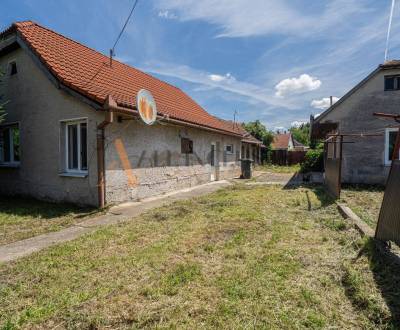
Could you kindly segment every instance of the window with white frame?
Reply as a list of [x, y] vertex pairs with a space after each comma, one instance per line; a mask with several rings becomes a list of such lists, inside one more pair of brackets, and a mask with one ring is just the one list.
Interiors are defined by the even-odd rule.
[[385, 134], [385, 165], [390, 165], [392, 161], [392, 158], [395, 146], [398, 129], [396, 128], [387, 128]]
[[14, 124], [12, 125], [8, 125], [0, 126], [0, 165], [19, 165], [20, 161], [20, 133], [18, 124]]
[[66, 172], [87, 172], [88, 167], [87, 154], [87, 120], [81, 120], [79, 121], [68, 121], [64, 123], [65, 141], [65, 168]]
[[228, 154], [233, 154], [234, 151], [233, 144], [229, 144], [225, 146], [225, 152]]

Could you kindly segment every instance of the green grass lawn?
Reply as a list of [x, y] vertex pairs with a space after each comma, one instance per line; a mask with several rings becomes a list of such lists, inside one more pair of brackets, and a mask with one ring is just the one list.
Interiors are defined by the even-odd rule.
[[276, 173], [281, 173], [285, 174], [296, 173], [300, 171], [300, 164], [293, 165], [289, 166], [283, 166], [268, 164], [264, 165], [262, 165], [256, 166], [256, 170], [262, 171], [266, 171]]
[[345, 185], [342, 190], [341, 197], [341, 201], [345, 203], [363, 220], [375, 230], [377, 223], [382, 202], [384, 193], [384, 188], [379, 186], [350, 185]]
[[[237, 185], [203, 197], [179, 202], [149, 212], [127, 223], [103, 228], [80, 239], [48, 249], [16, 262], [0, 265], [0, 323], [4, 329], [22, 328], [31, 329], [130, 329], [141, 328], [232, 329], [255, 328], [273, 329], [330, 328], [344, 329], [355, 328], [373, 329], [395, 326], [396, 303], [381, 293], [382, 286], [375, 281], [376, 271], [371, 265], [370, 243], [361, 241], [358, 232], [347, 225], [338, 214], [335, 206], [319, 188], [307, 187], [286, 190], [278, 186], [247, 187]], [[361, 247], [366, 251], [357, 258]], [[399, 284], [392, 291], [398, 293]]]
[[8, 197], [0, 196], [0, 245], [9, 243], [52, 231], [57, 231], [63, 228], [70, 226], [75, 223], [81, 221], [86, 217], [97, 214], [96, 210], [88, 208], [83, 208], [67, 204], [57, 204], [44, 202], [32, 199], [19, 198], [15, 197]]

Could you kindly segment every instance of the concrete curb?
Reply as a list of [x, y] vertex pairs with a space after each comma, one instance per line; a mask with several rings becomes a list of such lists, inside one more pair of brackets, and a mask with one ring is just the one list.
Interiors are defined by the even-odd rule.
[[350, 219], [363, 236], [374, 237], [375, 233], [373, 229], [356, 215], [349, 207], [341, 203], [336, 202], [338, 209], [342, 216], [346, 219]]

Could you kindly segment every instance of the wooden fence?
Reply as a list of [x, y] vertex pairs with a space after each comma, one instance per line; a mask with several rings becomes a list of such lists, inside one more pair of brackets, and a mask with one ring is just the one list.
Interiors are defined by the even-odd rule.
[[271, 153], [270, 157], [272, 164], [282, 166], [299, 164], [299, 163], [303, 162], [306, 154], [306, 151], [299, 151], [277, 150], [272, 150]]

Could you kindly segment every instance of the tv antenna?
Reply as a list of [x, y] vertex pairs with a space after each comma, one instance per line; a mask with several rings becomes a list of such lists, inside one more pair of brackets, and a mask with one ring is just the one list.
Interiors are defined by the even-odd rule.
[[390, 13], [389, 22], [388, 26], [386, 42], [385, 55], [384, 61], [386, 62], [388, 57], [389, 44], [390, 36], [391, 29], [393, 16], [395, 4], [395, 0], [392, 0], [391, 8]]

